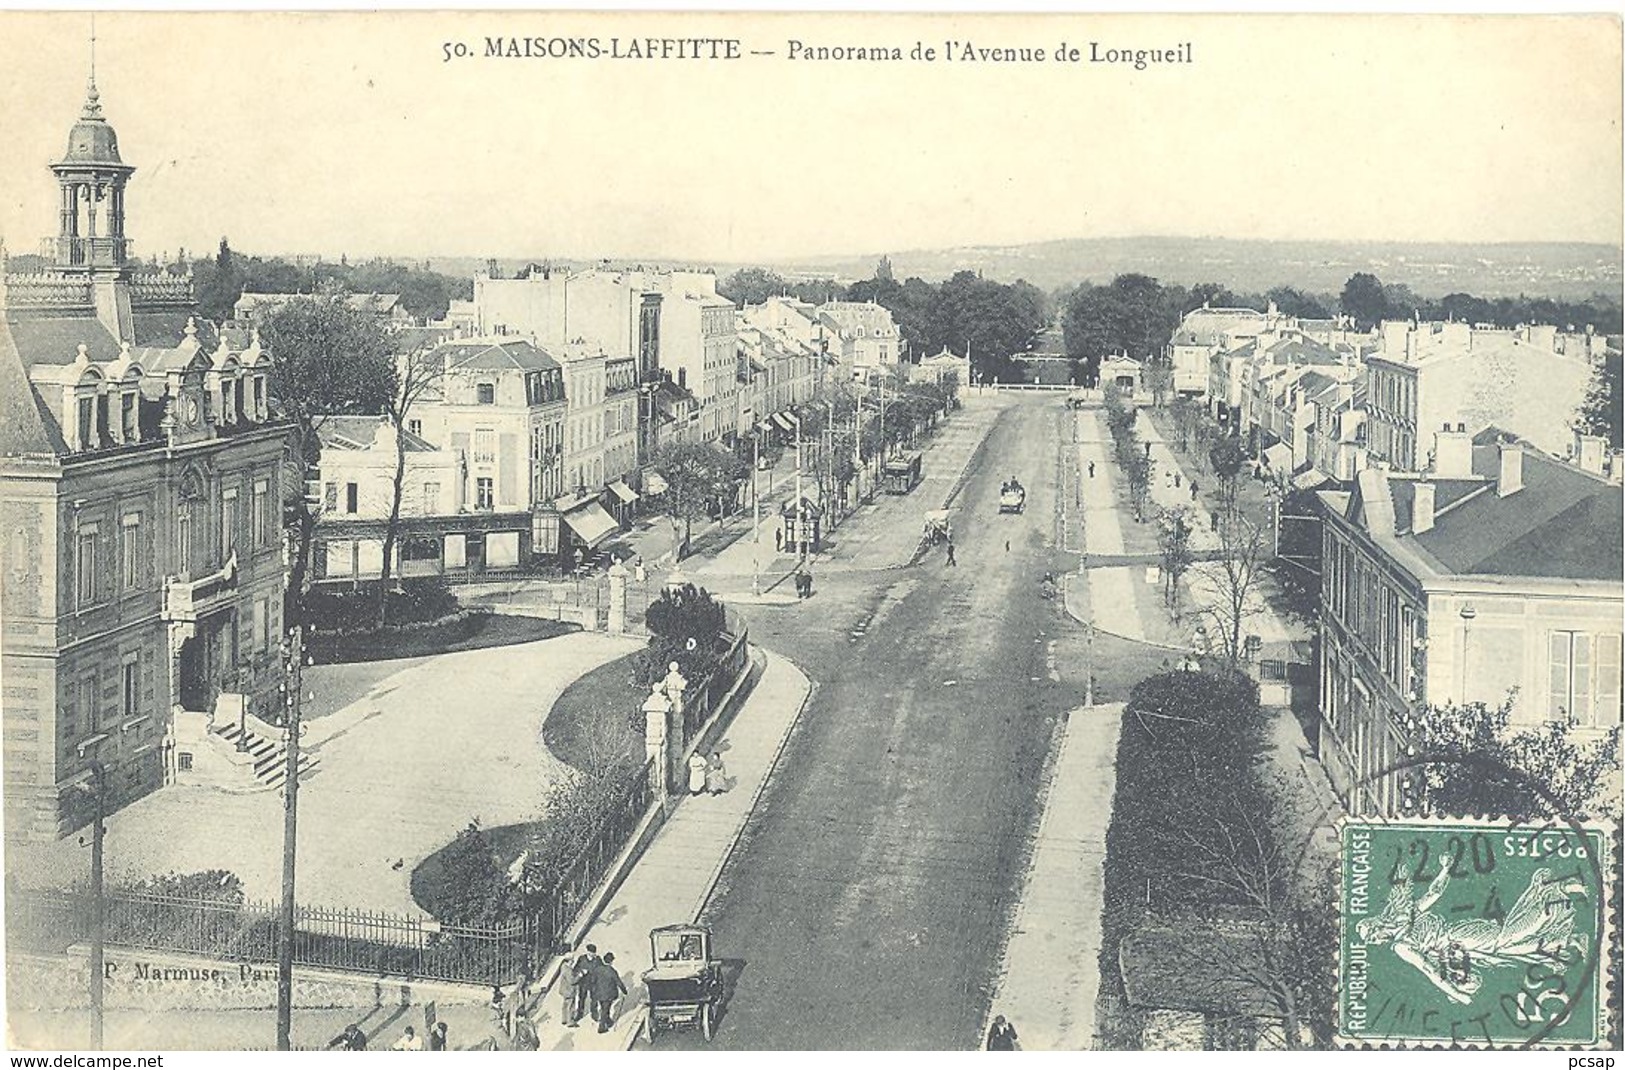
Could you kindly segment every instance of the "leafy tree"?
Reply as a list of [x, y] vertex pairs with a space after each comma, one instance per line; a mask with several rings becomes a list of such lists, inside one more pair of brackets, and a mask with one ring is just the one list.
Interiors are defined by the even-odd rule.
[[659, 448], [651, 463], [667, 483], [667, 490], [660, 496], [662, 509], [671, 521], [679, 559], [688, 550], [694, 520], [706, 520], [712, 508], [733, 500], [739, 483], [748, 474], [739, 458], [707, 444], [695, 443], [672, 443]]
[[1220, 498], [1223, 510], [1228, 514], [1235, 511], [1240, 474], [1247, 464], [1246, 454], [1235, 435], [1226, 435], [1213, 444], [1209, 451], [1209, 462], [1214, 475], [1219, 481]]
[[299, 470], [286, 482], [290, 493], [284, 504], [295, 546], [285, 597], [285, 619], [290, 627], [303, 621], [302, 603], [317, 515], [303, 493], [307, 471], [319, 464], [321, 448], [319, 429], [329, 415], [387, 413], [397, 388], [396, 371], [383, 330], [375, 317], [349, 309], [339, 291], [330, 289], [320, 295], [292, 299], [269, 317], [261, 329], [261, 339], [273, 359], [271, 367], [272, 395], [282, 416], [292, 423], [291, 461]]
[[[1140, 273], [1119, 274], [1109, 286], [1080, 285], [1072, 294], [1061, 319], [1068, 354], [1083, 364], [1087, 378], [1094, 379], [1102, 357], [1120, 351], [1138, 359], [1159, 353], [1179, 323], [1188, 296], [1181, 288], [1165, 288], [1155, 279]], [[1200, 306], [1199, 299], [1191, 307]]]
[[1361, 272], [1353, 275], [1346, 281], [1340, 297], [1340, 311], [1353, 318], [1358, 329], [1365, 330], [1379, 323], [1389, 315], [1389, 300], [1382, 283], [1373, 275]]
[[217, 869], [185, 873], [170, 872], [166, 874], [143, 877], [123, 884], [120, 890], [138, 894], [148, 894], [188, 900], [203, 900], [240, 907], [247, 899], [241, 879], [230, 871]]
[[874, 277], [877, 281], [885, 282], [894, 281], [895, 277], [891, 260], [889, 255], [882, 255], [876, 265]]
[[1401, 771], [1421, 788], [1421, 809], [1427, 814], [1462, 817], [1501, 816], [1523, 821], [1576, 816], [1619, 817], [1620, 726], [1614, 725], [1599, 737], [1581, 740], [1565, 722], [1548, 721], [1536, 726], [1515, 726], [1511, 720], [1515, 695], [1493, 708], [1482, 702], [1426, 707], [1408, 726], [1419, 764]]
[[214, 261], [201, 261], [193, 266], [198, 309], [204, 317], [218, 323], [233, 319], [235, 305], [244, 289], [245, 276], [226, 238], [222, 236]]
[[1625, 401], [1625, 395], [1622, 391], [1622, 353], [1616, 349], [1608, 349], [1602, 360], [1594, 366], [1592, 380], [1578, 413], [1577, 426], [1586, 433], [1605, 437], [1611, 450], [1620, 450], [1622, 443], [1621, 406]]
[[790, 285], [786, 279], [777, 273], [761, 267], [746, 267], [738, 270], [721, 280], [717, 287], [718, 294], [734, 302], [739, 307], [764, 303], [767, 298], [789, 293]]
[[1332, 317], [1331, 305], [1316, 295], [1287, 286], [1281, 286], [1269, 290], [1266, 295], [1266, 302], [1273, 302], [1281, 314], [1292, 317], [1307, 319], [1328, 319]]

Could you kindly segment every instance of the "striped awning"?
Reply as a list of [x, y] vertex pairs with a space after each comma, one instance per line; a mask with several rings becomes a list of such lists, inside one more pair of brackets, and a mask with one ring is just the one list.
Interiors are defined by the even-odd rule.
[[610, 514], [594, 501], [564, 514], [564, 521], [588, 549], [594, 549], [619, 530], [619, 524]]
[[788, 432], [796, 429], [797, 423], [783, 412], [779, 412], [772, 415], [772, 420], [780, 429]]
[[614, 480], [607, 488], [621, 503], [630, 504], [638, 499], [638, 494], [620, 480]]
[[1296, 489], [1311, 489], [1328, 481], [1328, 477], [1316, 469], [1309, 468], [1293, 477], [1292, 484]]

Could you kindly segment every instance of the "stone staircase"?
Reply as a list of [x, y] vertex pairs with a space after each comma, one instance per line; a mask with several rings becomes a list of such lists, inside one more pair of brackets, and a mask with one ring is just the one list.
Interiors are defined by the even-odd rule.
[[[216, 725], [210, 732], [244, 757], [241, 763], [245, 769], [251, 769], [254, 779], [266, 788], [280, 788], [286, 779], [287, 767], [286, 751], [282, 742], [252, 728], [242, 728], [235, 722]], [[300, 783], [305, 783], [319, 766], [319, 758], [307, 752], [301, 752], [299, 766]]]

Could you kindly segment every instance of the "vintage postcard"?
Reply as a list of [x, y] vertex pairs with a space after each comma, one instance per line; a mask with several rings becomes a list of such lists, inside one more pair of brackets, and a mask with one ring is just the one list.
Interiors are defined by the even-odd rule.
[[4, 729], [4, 1044], [48, 1057], [116, 1050], [150, 1062], [218, 1051], [1095, 1051], [1551, 1049], [1572, 1066], [1621, 1044], [1622, 404], [1622, 30], [1616, 16], [395, 11], [0, 12], [0, 708]]

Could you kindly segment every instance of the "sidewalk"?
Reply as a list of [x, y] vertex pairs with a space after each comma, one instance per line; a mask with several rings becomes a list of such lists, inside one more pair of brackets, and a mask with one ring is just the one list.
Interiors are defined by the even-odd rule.
[[774, 767], [779, 754], [810, 693], [811, 684], [800, 670], [779, 655], [765, 651], [766, 668], [719, 745], [732, 784], [726, 795], [683, 798], [581, 941], [594, 943], [601, 952], [614, 952], [629, 994], [618, 1009], [616, 1023], [609, 1033], [600, 1035], [588, 1019], [572, 1029], [562, 1021], [556, 986], [547, 992], [533, 1018], [544, 1050], [624, 1050], [634, 1042], [643, 1022], [644, 993], [640, 974], [649, 967], [649, 930], [698, 918]]
[[989, 1013], [1003, 1015], [1015, 1027], [1024, 1050], [1082, 1050], [1094, 1047], [1104, 886], [1105, 839], [1115, 790], [1114, 766], [1123, 705], [1118, 703], [1077, 709], [1070, 713], [1050, 782], [1033, 855]]

